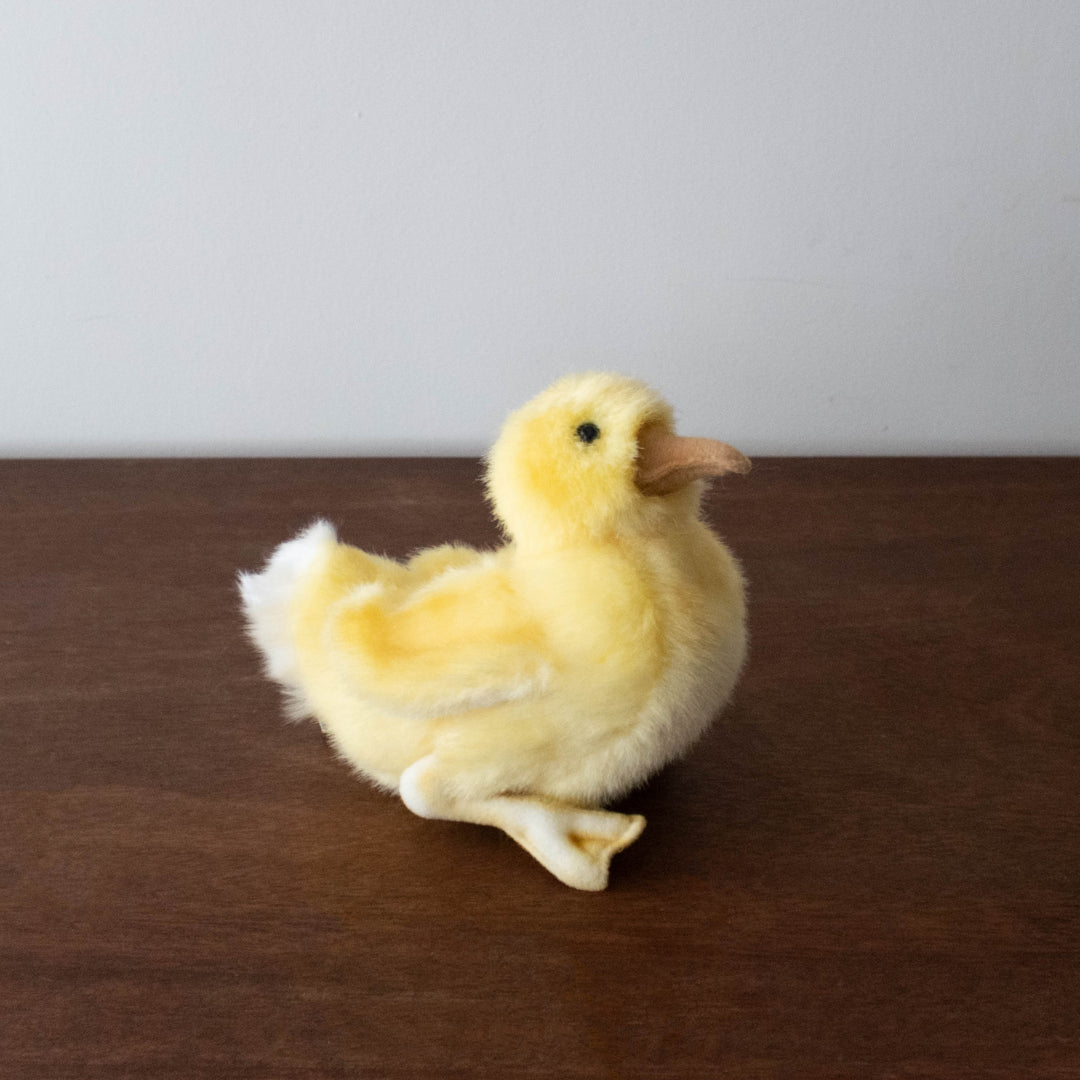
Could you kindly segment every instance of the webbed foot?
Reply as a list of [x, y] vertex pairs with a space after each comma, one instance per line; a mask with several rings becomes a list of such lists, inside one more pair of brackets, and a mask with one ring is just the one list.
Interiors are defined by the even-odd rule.
[[439, 762], [432, 754], [405, 769], [400, 782], [400, 794], [407, 807], [419, 816], [489, 825], [500, 828], [524, 848], [558, 879], [571, 887], [588, 891], [600, 891], [607, 887], [611, 857], [638, 839], [645, 826], [644, 816], [578, 808], [543, 798], [523, 795], [501, 795], [467, 800], [449, 793], [439, 774]]

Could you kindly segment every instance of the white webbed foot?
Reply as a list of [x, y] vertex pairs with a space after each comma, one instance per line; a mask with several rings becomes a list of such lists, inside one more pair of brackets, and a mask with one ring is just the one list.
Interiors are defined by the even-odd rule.
[[611, 857], [638, 838], [645, 826], [645, 817], [575, 807], [542, 798], [522, 795], [503, 795], [474, 799], [465, 799], [448, 792], [440, 776], [438, 758], [433, 754], [416, 762], [402, 773], [399, 792], [407, 807], [419, 816], [489, 825], [502, 829], [561, 881], [571, 887], [589, 891], [601, 891], [607, 886]]

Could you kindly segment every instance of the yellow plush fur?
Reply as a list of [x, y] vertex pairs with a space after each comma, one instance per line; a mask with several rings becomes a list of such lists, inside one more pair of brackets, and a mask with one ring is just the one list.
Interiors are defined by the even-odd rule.
[[[634, 483], [642, 431], [672, 428], [671, 409], [640, 382], [605, 373], [566, 377], [509, 417], [488, 461], [488, 493], [508, 541], [493, 553], [450, 545], [422, 552], [403, 564], [339, 543], [332, 527], [320, 522], [277, 551], [261, 574], [241, 575], [241, 586], [249, 627], [271, 674], [287, 688], [297, 713], [314, 714], [344, 759], [425, 816], [475, 821], [502, 826], [565, 882], [580, 888], [604, 888], [610, 855], [639, 835], [644, 819], [589, 810], [625, 793], [691, 745], [724, 705], [735, 683], [745, 652], [743, 583], [735, 559], [699, 517], [700, 481], [666, 495], [647, 495]], [[593, 425], [599, 435], [585, 442], [581, 425]]]

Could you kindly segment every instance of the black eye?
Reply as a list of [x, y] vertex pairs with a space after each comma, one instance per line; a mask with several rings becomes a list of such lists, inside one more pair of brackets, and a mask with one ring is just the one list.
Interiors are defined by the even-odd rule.
[[586, 444], [590, 444], [596, 440], [601, 434], [599, 427], [594, 422], [585, 422], [578, 426], [575, 433], [577, 438]]

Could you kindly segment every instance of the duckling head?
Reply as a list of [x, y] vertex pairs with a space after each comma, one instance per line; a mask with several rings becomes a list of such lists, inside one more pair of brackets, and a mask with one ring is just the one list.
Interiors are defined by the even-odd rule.
[[698, 515], [702, 480], [730, 472], [746, 472], [751, 464], [736, 449], [714, 440], [676, 437], [672, 408], [651, 389], [637, 380], [604, 372], [563, 377], [509, 417], [488, 456], [487, 489], [496, 514], [508, 535], [521, 546], [544, 547], [609, 539], [620, 534], [663, 527], [672, 517]]

